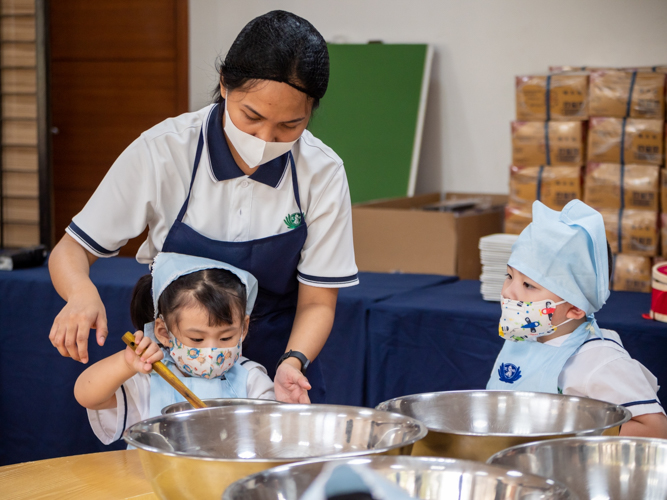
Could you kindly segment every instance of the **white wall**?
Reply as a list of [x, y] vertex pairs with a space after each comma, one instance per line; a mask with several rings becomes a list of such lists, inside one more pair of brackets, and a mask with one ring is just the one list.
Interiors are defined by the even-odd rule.
[[436, 190], [503, 193], [508, 191], [508, 169], [511, 159], [509, 124], [514, 115], [514, 75], [545, 72], [549, 65], [582, 65], [621, 66], [667, 64], [667, 1], [663, 0], [263, 0], [190, 0], [190, 107], [196, 109], [208, 103], [211, 90], [217, 81], [214, 65], [215, 57], [225, 54], [239, 31], [252, 18], [274, 9], [288, 10], [308, 19], [330, 42], [365, 42], [371, 39], [380, 39], [387, 43], [428, 43], [436, 46], [417, 187], [418, 193]]

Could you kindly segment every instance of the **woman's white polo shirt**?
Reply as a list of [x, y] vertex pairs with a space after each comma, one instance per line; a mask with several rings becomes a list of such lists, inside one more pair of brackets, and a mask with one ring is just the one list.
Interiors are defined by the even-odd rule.
[[[203, 125], [204, 145], [188, 208], [183, 222], [208, 238], [224, 241], [248, 241], [284, 233], [295, 228], [293, 215], [299, 212], [293, 192], [291, 171], [287, 154], [258, 167], [252, 175], [246, 176], [234, 162], [222, 129], [222, 104], [208, 106], [198, 111], [165, 120], [143, 133], [120, 155], [81, 212], [75, 216], [66, 231], [91, 253], [99, 257], [113, 257], [128, 240], [137, 236], [148, 226], [149, 234], [136, 255], [138, 262], [149, 263], [160, 250], [188, 192], [199, 135]], [[350, 195], [342, 160], [328, 147], [306, 130], [293, 147], [301, 204], [308, 233], [297, 268], [299, 282], [320, 287], [343, 287], [358, 284], [353, 244]]]

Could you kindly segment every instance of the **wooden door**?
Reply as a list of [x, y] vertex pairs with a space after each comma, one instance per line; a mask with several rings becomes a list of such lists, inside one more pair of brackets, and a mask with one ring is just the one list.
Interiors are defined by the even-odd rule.
[[[53, 141], [54, 220], [56, 240], [60, 239], [73, 216], [81, 210], [119, 154], [145, 130], [165, 119], [186, 112], [188, 108], [188, 67], [187, 0], [59, 0], [50, 2], [50, 43], [51, 101]], [[121, 250], [121, 255], [134, 255], [145, 238], [145, 234], [131, 241]]]

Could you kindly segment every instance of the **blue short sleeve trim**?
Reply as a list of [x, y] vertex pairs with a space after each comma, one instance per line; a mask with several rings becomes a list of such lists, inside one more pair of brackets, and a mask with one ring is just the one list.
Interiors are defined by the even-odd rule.
[[655, 399], [650, 400], [636, 401], [622, 404], [619, 406], [628, 407], [640, 405], [657, 404], [661, 406], [662, 406], [660, 402], [656, 399]]
[[113, 250], [109, 250], [105, 248], [100, 245], [92, 238], [80, 228], [72, 221], [67, 228], [75, 235], [84, 243], [95, 253], [104, 256], [112, 256], [116, 254], [120, 249]]
[[299, 280], [307, 284], [328, 286], [337, 285], [343, 286], [348, 285], [355, 285], [359, 283], [358, 274], [355, 274], [351, 276], [343, 277], [320, 277], [316, 276], [308, 275], [298, 272], [298, 276]]
[[123, 395], [124, 415], [123, 424], [122, 428], [121, 435], [125, 432], [127, 423], [128, 412], [127, 397], [124, 385], [121, 385], [122, 395]]

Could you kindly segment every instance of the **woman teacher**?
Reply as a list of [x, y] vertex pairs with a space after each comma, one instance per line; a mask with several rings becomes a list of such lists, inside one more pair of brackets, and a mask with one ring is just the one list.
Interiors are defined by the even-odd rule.
[[50, 256], [49, 267], [55, 289], [68, 302], [55, 319], [49, 338], [62, 355], [86, 363], [89, 329], [96, 329], [97, 343], [102, 346], [108, 333], [105, 308], [89, 276], [89, 266], [99, 257], [113, 257], [126, 242], [149, 228], [148, 237], [137, 253], [137, 261], [149, 264], [159, 251], [184, 253], [223, 261], [250, 272], [258, 279], [260, 289], [244, 355], [265, 366], [274, 379], [277, 400], [288, 402], [324, 402], [324, 385], [319, 364], [310, 365], [324, 345], [332, 327], [338, 288], [358, 284], [353, 248], [349, 189], [341, 158], [305, 129], [328, 85], [329, 65], [327, 46], [321, 35], [308, 21], [285, 11], [274, 11], [252, 20], [239, 34], [220, 67], [220, 84], [215, 103], [195, 112], [168, 119], [145, 132], [120, 155], [82, 211], [76, 215]]

